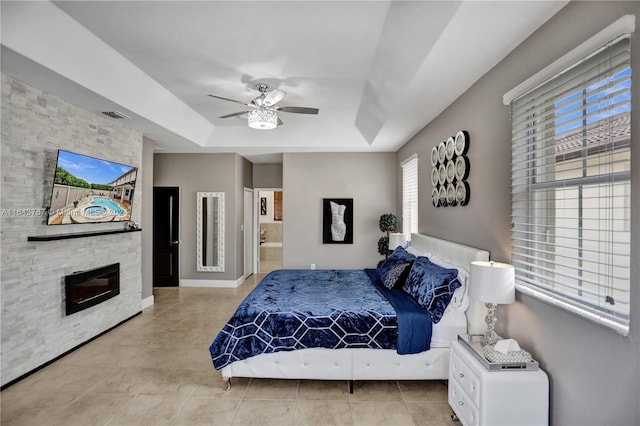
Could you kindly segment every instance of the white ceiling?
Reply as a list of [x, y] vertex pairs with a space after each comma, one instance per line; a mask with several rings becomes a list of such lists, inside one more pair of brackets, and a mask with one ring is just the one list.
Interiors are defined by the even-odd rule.
[[[152, 140], [159, 152], [236, 152], [255, 162], [278, 162], [282, 152], [329, 152], [396, 151], [514, 48], [567, 3], [563, 1], [467, 2], [410, 1], [104, 1], [16, 2], [2, 1], [2, 71], [95, 112], [116, 109], [132, 118], [121, 123], [141, 131]], [[248, 102], [258, 94], [253, 85], [261, 80], [288, 93], [279, 104], [320, 108], [319, 115], [278, 114], [285, 124], [273, 130], [251, 130], [243, 118], [218, 119], [222, 115], [244, 110], [242, 105], [207, 97], [209, 93]]]

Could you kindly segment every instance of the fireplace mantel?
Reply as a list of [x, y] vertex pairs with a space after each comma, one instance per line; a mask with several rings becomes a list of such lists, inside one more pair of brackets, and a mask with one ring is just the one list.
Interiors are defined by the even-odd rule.
[[58, 240], [80, 238], [114, 234], [125, 233], [142, 231], [138, 228], [136, 229], [128, 229], [106, 230], [61, 234], [40, 235], [36, 236], [28, 236], [27, 241], [53, 241]]

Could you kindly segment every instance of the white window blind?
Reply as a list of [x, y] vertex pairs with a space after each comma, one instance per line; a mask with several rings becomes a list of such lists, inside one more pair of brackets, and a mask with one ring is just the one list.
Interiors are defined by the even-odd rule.
[[628, 334], [630, 307], [630, 146], [631, 76], [629, 38], [623, 35], [523, 95], [511, 100], [512, 130], [512, 257], [519, 289], [610, 327], [622, 334]]
[[402, 218], [403, 228], [402, 233], [406, 235], [418, 232], [418, 160], [417, 155], [413, 155], [401, 163], [402, 171]]

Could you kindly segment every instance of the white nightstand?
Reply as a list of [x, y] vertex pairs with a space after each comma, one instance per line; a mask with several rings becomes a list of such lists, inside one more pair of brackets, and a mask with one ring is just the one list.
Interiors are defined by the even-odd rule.
[[[468, 336], [461, 336], [450, 344], [450, 367], [448, 389], [448, 400], [449, 404], [463, 425], [503, 425], [507, 426], [524, 425], [548, 425], [549, 390], [547, 374], [535, 365], [508, 365], [500, 369], [490, 369], [480, 353], [475, 351], [473, 345], [469, 344]], [[464, 343], [459, 339], [467, 339]]]

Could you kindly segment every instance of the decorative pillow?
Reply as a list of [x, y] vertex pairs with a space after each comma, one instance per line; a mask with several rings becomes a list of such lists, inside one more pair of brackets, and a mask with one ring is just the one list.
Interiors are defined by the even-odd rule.
[[382, 282], [387, 288], [391, 289], [397, 286], [401, 286], [405, 279], [415, 258], [415, 256], [408, 254], [404, 248], [398, 246], [394, 251], [380, 266], [378, 269], [378, 274]]
[[469, 299], [467, 291], [469, 275], [468, 269], [461, 266], [452, 264], [449, 262], [442, 259], [435, 255], [427, 256], [431, 262], [448, 269], [456, 269], [458, 272], [457, 278], [461, 285], [460, 287], [455, 290], [449, 303], [446, 310], [447, 312], [459, 310], [466, 311], [469, 305]]
[[414, 298], [418, 304], [431, 313], [433, 324], [438, 323], [447, 307], [456, 288], [460, 287], [461, 285], [457, 278], [458, 272], [456, 269], [447, 269], [433, 263], [427, 258], [421, 256], [416, 259], [402, 288], [406, 292]]

